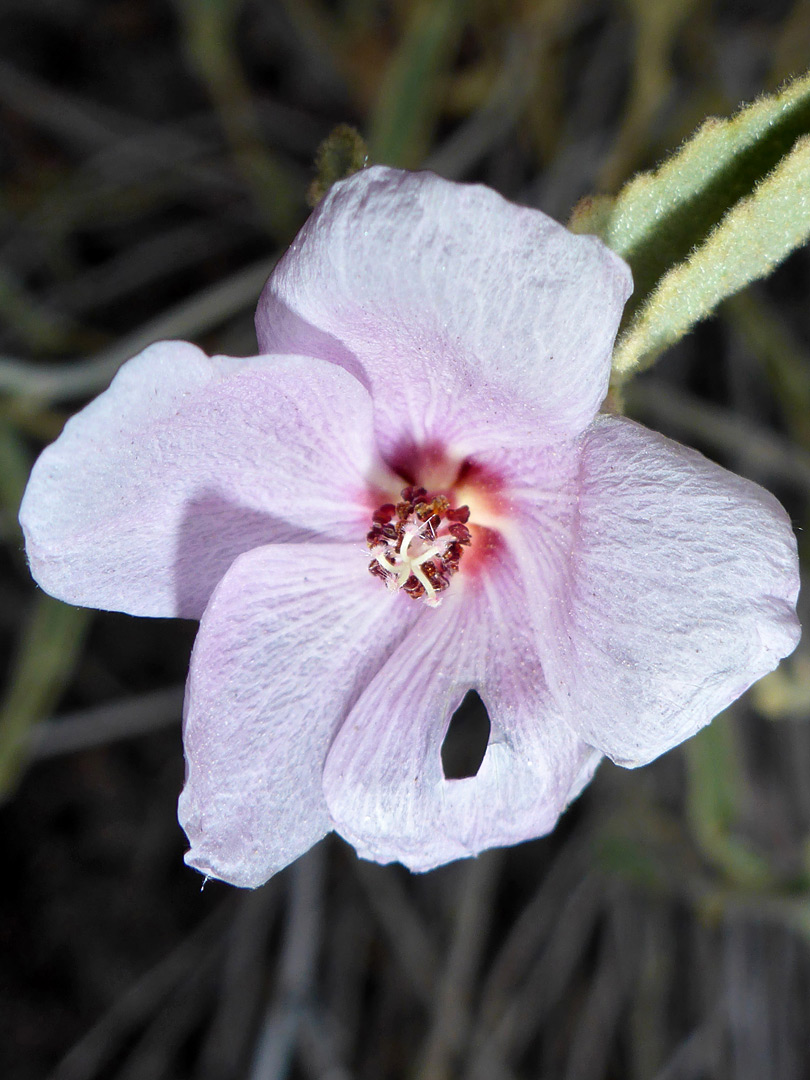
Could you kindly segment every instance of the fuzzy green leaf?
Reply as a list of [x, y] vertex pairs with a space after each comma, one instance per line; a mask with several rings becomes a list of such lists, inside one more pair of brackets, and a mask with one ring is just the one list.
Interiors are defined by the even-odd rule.
[[617, 196], [608, 214], [602, 213], [595, 223], [598, 233], [607, 244], [630, 263], [634, 275], [635, 293], [630, 305], [639, 306], [666, 271], [675, 264], [683, 261], [709, 234], [740, 199], [749, 195], [790, 151], [798, 139], [810, 132], [810, 73], [791, 82], [777, 94], [762, 97], [728, 119], [709, 118], [682, 147], [653, 172], [638, 174]]
[[810, 236], [810, 136], [799, 139], [793, 149], [747, 198], [740, 199], [692, 254], [665, 274], [652, 294], [620, 337], [614, 355], [614, 372], [620, 377], [637, 366], [646, 366], [695, 324], [712, 312], [719, 303], [751, 282], [768, 274], [792, 251]]

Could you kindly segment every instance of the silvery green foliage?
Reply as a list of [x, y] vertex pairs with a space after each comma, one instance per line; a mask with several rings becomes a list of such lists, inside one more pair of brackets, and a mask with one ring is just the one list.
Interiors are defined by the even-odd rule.
[[810, 90], [810, 76], [803, 76], [775, 95], [762, 97], [730, 119], [709, 118], [688, 141], [657, 170], [634, 177], [615, 198], [584, 200], [575, 211], [570, 226], [577, 233], [593, 232], [632, 265], [636, 290], [614, 353], [614, 378], [648, 365], [728, 296], [767, 274], [810, 235]]

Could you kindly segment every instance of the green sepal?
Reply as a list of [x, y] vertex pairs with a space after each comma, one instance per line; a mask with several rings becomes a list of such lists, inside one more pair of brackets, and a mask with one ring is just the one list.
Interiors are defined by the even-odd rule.
[[610, 229], [611, 220], [615, 212], [616, 201], [614, 197], [606, 195], [589, 195], [583, 197], [574, 207], [568, 222], [568, 229], [577, 234], [595, 234], [605, 239]]
[[320, 202], [334, 183], [361, 170], [369, 164], [369, 155], [367, 146], [359, 132], [349, 124], [342, 123], [337, 125], [320, 144], [315, 158], [316, 176], [308, 189], [308, 203], [313, 208]]

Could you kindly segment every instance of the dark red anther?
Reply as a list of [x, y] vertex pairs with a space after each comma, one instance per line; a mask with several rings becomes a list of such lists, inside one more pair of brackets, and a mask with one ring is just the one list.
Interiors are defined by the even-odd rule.
[[449, 583], [449, 576], [433, 561], [423, 564], [422, 568], [425, 575], [437, 592], [442, 591], [448, 587]]
[[423, 586], [414, 575], [410, 575], [403, 587], [404, 590], [411, 598], [418, 599], [425, 595], [425, 590]]
[[447, 548], [443, 556], [443, 562], [454, 569], [457, 569], [462, 555], [462, 550], [461, 546], [458, 542], [454, 541]]
[[470, 510], [468, 506], [464, 505], [462, 506], [448, 510], [444, 516], [450, 521], [464, 524], [467, 523], [470, 517]]
[[466, 546], [471, 543], [471, 534], [466, 525], [459, 523], [454, 523], [449, 526], [448, 532], [455, 537], [459, 544]]
[[[437, 594], [447, 589], [453, 574], [458, 570], [464, 547], [472, 543], [472, 535], [465, 523], [471, 518], [467, 505], [451, 509], [449, 500], [445, 495], [428, 493], [425, 488], [412, 485], [402, 488], [400, 502], [383, 504], [372, 516], [372, 527], [367, 536], [369, 547], [380, 556], [369, 564], [369, 572], [393, 588], [400, 588], [413, 599], [426, 599], [433, 605], [438, 602]], [[402, 584], [403, 566], [410, 565], [412, 570]]]
[[421, 522], [427, 522], [429, 517], [436, 515], [441, 518], [447, 511], [449, 503], [443, 495], [437, 495], [429, 501], [417, 502], [414, 508], [414, 512]]
[[435, 576], [431, 581], [437, 592], [443, 591], [449, 587], [450, 581], [450, 575], [437, 569]]
[[391, 521], [396, 516], [396, 506], [392, 503], [388, 503], [381, 506], [374, 514], [372, 519], [374, 523], [382, 525]]

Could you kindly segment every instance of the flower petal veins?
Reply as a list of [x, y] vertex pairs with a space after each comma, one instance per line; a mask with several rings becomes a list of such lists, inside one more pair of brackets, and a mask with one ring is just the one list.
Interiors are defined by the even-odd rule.
[[[160, 342], [125, 364], [107, 391], [74, 417], [34, 467], [20, 512], [32, 574], [47, 592], [73, 603], [146, 615], [202, 618], [189, 672], [184, 725], [187, 776], [179, 814], [192, 846], [186, 860], [203, 873], [242, 886], [257, 886], [334, 828], [364, 857], [419, 870], [547, 833], [605, 755], [626, 766], [642, 765], [691, 735], [794, 649], [797, 639], [798, 550], [786, 513], [768, 492], [630, 420], [597, 413], [607, 390], [613, 342], [631, 282], [628, 267], [594, 237], [575, 236], [538, 211], [513, 205], [484, 187], [451, 183], [432, 175], [372, 167], [334, 186], [281, 260], [262, 293], [256, 316], [260, 355], [243, 360], [207, 356], [186, 342]], [[489, 709], [490, 740], [476, 776], [445, 778], [440, 753], [453, 712], [472, 689]]]

